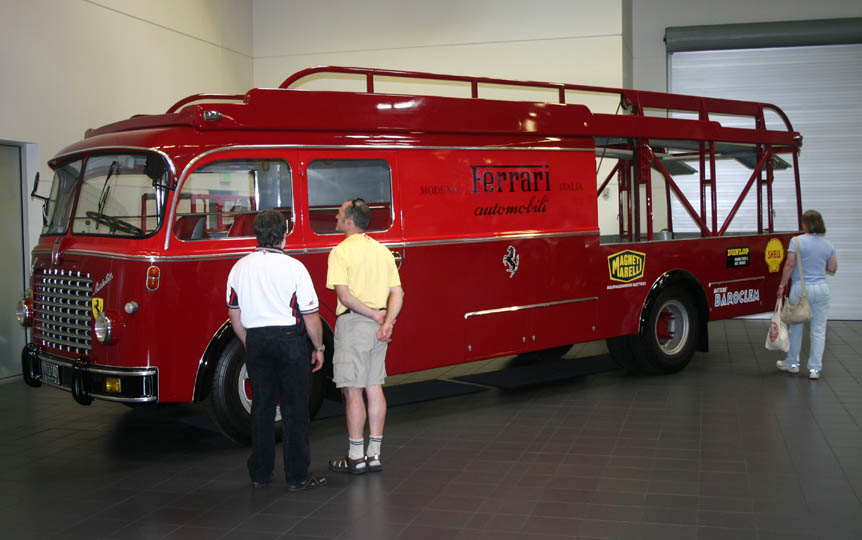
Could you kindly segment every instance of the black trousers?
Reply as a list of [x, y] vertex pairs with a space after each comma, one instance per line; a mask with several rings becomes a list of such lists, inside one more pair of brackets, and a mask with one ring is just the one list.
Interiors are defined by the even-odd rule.
[[307, 479], [310, 462], [310, 452], [308, 435], [310, 422], [308, 405], [311, 371], [310, 359], [305, 334], [298, 325], [251, 328], [247, 330], [245, 362], [252, 389], [251, 419], [252, 423], [252, 453], [248, 460], [249, 473], [252, 481], [267, 481], [274, 470], [275, 439], [274, 429], [275, 407], [278, 397], [284, 431], [283, 440], [283, 455], [286, 482], [299, 482]]

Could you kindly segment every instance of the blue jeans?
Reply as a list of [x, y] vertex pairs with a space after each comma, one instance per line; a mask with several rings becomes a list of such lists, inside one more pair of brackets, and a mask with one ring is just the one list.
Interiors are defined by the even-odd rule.
[[278, 397], [283, 422], [283, 454], [285, 477], [288, 483], [306, 481], [310, 462], [309, 431], [309, 394], [311, 370], [310, 358], [305, 335], [298, 325], [251, 328], [247, 330], [245, 362], [252, 389], [251, 421], [252, 425], [252, 453], [248, 460], [248, 468], [251, 479], [258, 482], [266, 482], [274, 468], [275, 439], [274, 424], [276, 401]]
[[[830, 288], [826, 282], [815, 284], [806, 284], [807, 297], [812, 309], [813, 317], [809, 322], [810, 328], [810, 351], [807, 366], [810, 371], [822, 371], [822, 358], [825, 347], [825, 342], [828, 310], [830, 301]], [[789, 325], [790, 348], [785, 361], [791, 365], [798, 366], [802, 341], [803, 323]], [[799, 282], [792, 282], [789, 298], [790, 302], [794, 304], [798, 302], [801, 297], [801, 286]]]

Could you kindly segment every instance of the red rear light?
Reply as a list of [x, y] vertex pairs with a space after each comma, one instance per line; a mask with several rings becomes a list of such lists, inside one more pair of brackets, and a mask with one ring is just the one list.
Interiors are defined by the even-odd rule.
[[154, 265], [147, 268], [147, 273], [146, 286], [149, 291], [154, 291], [158, 289], [160, 282], [160, 268]]

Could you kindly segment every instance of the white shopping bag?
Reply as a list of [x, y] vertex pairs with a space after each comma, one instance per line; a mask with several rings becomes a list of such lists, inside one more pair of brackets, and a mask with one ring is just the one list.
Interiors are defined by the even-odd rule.
[[788, 351], [790, 346], [789, 339], [789, 332], [787, 324], [781, 319], [781, 310], [783, 301], [783, 297], [779, 297], [772, 315], [768, 332], [765, 344], [766, 349], [771, 350], [779, 350], [784, 352]]

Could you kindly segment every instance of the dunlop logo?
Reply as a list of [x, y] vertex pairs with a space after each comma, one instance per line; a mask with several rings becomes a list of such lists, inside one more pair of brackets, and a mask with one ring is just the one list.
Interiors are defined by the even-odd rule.
[[645, 266], [645, 254], [643, 253], [630, 250], [626, 250], [609, 256], [608, 257], [609, 276], [612, 281], [625, 282], [629, 282], [643, 278]]

